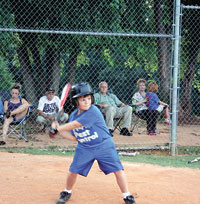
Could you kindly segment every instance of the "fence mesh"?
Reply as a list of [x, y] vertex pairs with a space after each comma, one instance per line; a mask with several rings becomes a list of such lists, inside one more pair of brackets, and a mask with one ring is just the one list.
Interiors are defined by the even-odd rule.
[[[178, 138], [178, 144], [185, 146], [195, 146], [195, 145], [199, 146], [199, 118], [200, 114], [199, 110], [199, 101], [200, 93], [199, 95], [200, 87], [199, 56], [199, 50], [200, 46], [199, 41], [200, 37], [198, 33], [199, 28], [200, 10], [200, 6], [188, 6], [182, 5], [182, 12], [181, 39], [180, 62], [180, 75], [179, 73], [180, 82], [179, 87], [180, 85], [179, 108], [179, 122], [180, 126], [178, 126], [178, 131], [180, 136]], [[184, 131], [188, 134], [182, 138]], [[198, 148], [196, 148], [196, 152], [200, 152]]]
[[[139, 78], [144, 78], [148, 82], [155, 81], [159, 87], [158, 95], [160, 99], [169, 105], [169, 114], [171, 110], [170, 97], [170, 83], [173, 79], [172, 63], [173, 59], [173, 35], [174, 1], [142, 0], [86, 0], [82, 1], [78, 0], [51, 0], [47, 1], [37, 0], [14, 0], [7, 1], [3, 0], [0, 7], [1, 19], [0, 23], [1, 31], [0, 63], [1, 77], [0, 90], [4, 91], [9, 89], [14, 82], [19, 82], [22, 86], [22, 95], [29, 101], [37, 105], [40, 97], [44, 95], [47, 87], [52, 86], [56, 89], [56, 93], [60, 96], [61, 90], [67, 82], [75, 83], [85, 81], [89, 82], [94, 90], [98, 92], [98, 86], [101, 81], [106, 81], [114, 94], [123, 102], [127, 104], [132, 104], [132, 97], [138, 90], [136, 83]], [[198, 147], [200, 143], [199, 138], [199, 93], [200, 89], [199, 74], [199, 25], [200, 9], [182, 8], [182, 31], [180, 59], [180, 80], [179, 119], [178, 138], [178, 145], [185, 146], [189, 145]], [[135, 128], [132, 137], [128, 138], [116, 133], [116, 143], [123, 146], [145, 146], [168, 145], [170, 141], [170, 126], [164, 125], [164, 117], [162, 113], [157, 124], [160, 135], [150, 137], [144, 132], [139, 135]], [[64, 108], [66, 112], [72, 111], [69, 100]], [[143, 124], [144, 130], [147, 125]], [[182, 131], [187, 132], [186, 136]]]

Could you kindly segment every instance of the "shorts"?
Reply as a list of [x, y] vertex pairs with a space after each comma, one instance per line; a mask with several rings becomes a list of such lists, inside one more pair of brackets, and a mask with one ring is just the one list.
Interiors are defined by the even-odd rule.
[[106, 139], [109, 140], [109, 143], [105, 142], [99, 146], [98, 147], [84, 148], [77, 147], [76, 149], [74, 158], [69, 170], [70, 170], [70, 172], [76, 173], [86, 177], [88, 174], [95, 160], [97, 160], [99, 167], [106, 175], [113, 172], [119, 171], [124, 169], [122, 165], [117, 152], [115, 146], [113, 142], [110, 142], [110, 139]]
[[159, 112], [161, 112], [167, 108], [166, 104], [165, 106], [163, 105], [159, 105], [157, 109], [155, 109]]
[[16, 119], [16, 115], [11, 116], [13, 117], [13, 121], [12, 122], [13, 124], [18, 123], [20, 123], [25, 117], [26, 116], [22, 117], [24, 118]]

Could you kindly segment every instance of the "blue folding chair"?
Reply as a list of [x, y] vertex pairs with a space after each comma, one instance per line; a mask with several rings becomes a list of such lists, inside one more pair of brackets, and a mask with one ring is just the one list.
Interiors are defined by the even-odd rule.
[[2, 122], [4, 117], [4, 111], [3, 102], [0, 98], [0, 122]]
[[29, 106], [26, 114], [22, 119], [14, 121], [10, 124], [10, 131], [7, 135], [8, 138], [11, 134], [13, 134], [20, 139], [24, 139], [27, 143], [28, 142], [28, 138], [26, 132], [26, 124], [27, 120], [30, 116], [33, 111], [33, 110], [35, 107], [35, 105], [34, 104], [30, 104]]

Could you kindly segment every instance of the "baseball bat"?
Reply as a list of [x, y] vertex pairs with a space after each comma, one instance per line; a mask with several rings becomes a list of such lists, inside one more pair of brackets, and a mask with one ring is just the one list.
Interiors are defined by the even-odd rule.
[[188, 161], [188, 165], [189, 164], [196, 162], [199, 162], [200, 161], [200, 157], [198, 157], [192, 160]]
[[[69, 83], [67, 83], [64, 87], [62, 91], [61, 97], [61, 101], [59, 109], [57, 115], [55, 119], [57, 120], [55, 121], [59, 121], [61, 114], [62, 111], [65, 103], [69, 94], [70, 88], [71, 88], [71, 84]], [[49, 131], [49, 136], [50, 138], [54, 138], [56, 133], [56, 130], [54, 128], [50, 128]]]
[[126, 152], [119, 152], [118, 155], [123, 156], [132, 156], [132, 157], [136, 156], [140, 154], [139, 152], [130, 153]]
[[56, 121], [59, 121], [61, 114], [62, 111], [67, 98], [68, 97], [71, 86], [71, 84], [69, 83], [65, 85], [62, 91], [61, 97], [61, 101], [58, 113], [57, 114]]

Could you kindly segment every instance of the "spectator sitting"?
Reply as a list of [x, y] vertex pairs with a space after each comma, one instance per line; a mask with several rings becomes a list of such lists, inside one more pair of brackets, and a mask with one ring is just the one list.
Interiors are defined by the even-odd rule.
[[[46, 95], [41, 97], [39, 101], [38, 108], [38, 116], [36, 120], [36, 122], [40, 124], [41, 126], [40, 131], [45, 131], [47, 125], [50, 125], [54, 120], [55, 122], [55, 118], [61, 102], [58, 96], [55, 96], [55, 89], [51, 87], [47, 89], [46, 94]], [[60, 120], [61, 123], [65, 123], [68, 119], [68, 114], [63, 111], [62, 111], [61, 115]]]
[[156, 111], [161, 112], [163, 111], [165, 118], [165, 122], [163, 123], [168, 124], [170, 123], [169, 109], [169, 105], [161, 101], [160, 100], [158, 97], [157, 93], [158, 91], [158, 85], [154, 82], [150, 82], [148, 86], [148, 93], [146, 93], [147, 101], [148, 105], [148, 109], [153, 110], [158, 110]]
[[114, 130], [113, 123], [113, 119], [116, 118], [124, 116], [123, 117], [123, 123], [122, 127], [123, 127], [120, 132], [121, 135], [126, 136], [132, 136], [128, 129], [131, 127], [132, 115], [132, 109], [130, 106], [126, 105], [119, 100], [116, 95], [107, 93], [108, 89], [108, 87], [107, 83], [103, 81], [99, 85], [99, 92], [95, 94], [94, 93], [95, 100], [95, 104], [96, 104], [100, 107], [102, 111], [105, 115], [107, 127], [108, 127], [111, 134], [112, 136], [113, 134], [113, 128]]
[[8, 131], [9, 126], [13, 121], [16, 122], [20, 122], [26, 114], [29, 106], [29, 104], [24, 98], [20, 98], [19, 96], [21, 87], [20, 84], [14, 84], [16, 85], [12, 86], [10, 91], [11, 97], [10, 99], [5, 101], [4, 104], [4, 112], [5, 114], [3, 126], [3, 141], [0, 141], [0, 145], [4, 145], [7, 143], [5, 142]]
[[149, 135], [156, 135], [156, 126], [157, 120], [159, 113], [158, 111], [150, 110], [148, 109], [147, 104], [146, 91], [145, 93], [146, 85], [146, 81], [143, 79], [139, 79], [137, 82], [137, 86], [139, 90], [139, 91], [134, 94], [132, 98], [133, 102], [136, 106], [136, 112], [139, 118], [146, 120], [147, 124], [147, 131]]

